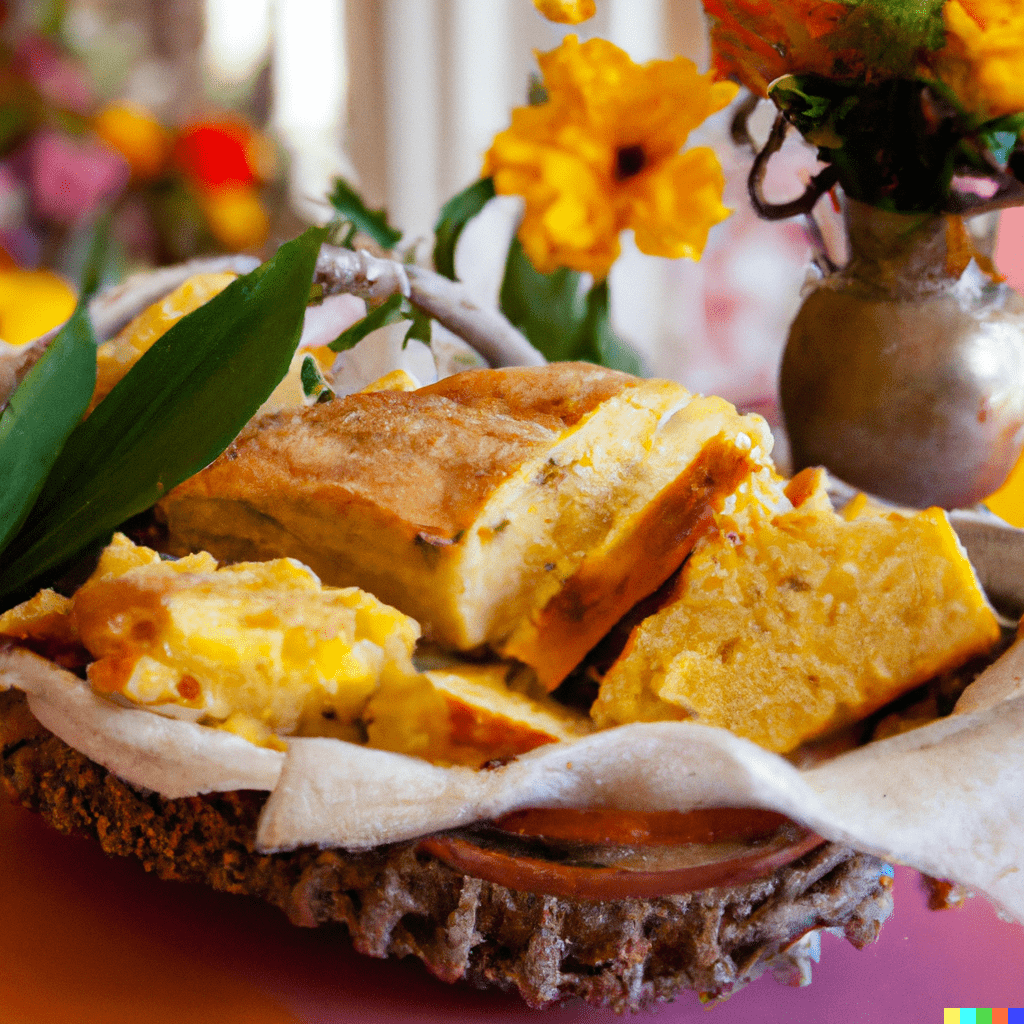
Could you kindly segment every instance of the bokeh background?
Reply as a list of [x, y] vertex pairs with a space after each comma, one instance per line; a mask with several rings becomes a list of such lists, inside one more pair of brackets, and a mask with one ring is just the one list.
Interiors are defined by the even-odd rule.
[[[122, 247], [110, 276], [121, 276], [140, 264], [168, 262], [217, 248], [269, 251], [304, 225], [327, 216], [324, 198], [337, 175], [355, 183], [372, 207], [384, 206], [409, 240], [428, 236], [442, 203], [479, 176], [482, 154], [528, 94], [536, 51], [554, 48], [567, 30], [542, 19], [525, 0], [38, 0], [7, 4], [3, 28], [6, 51], [4, 109], [18, 108], [18, 87], [27, 79], [50, 106], [26, 134], [0, 130], [0, 243], [17, 266], [50, 266], [73, 281], [87, 253], [89, 216], [124, 180], [91, 147], [98, 117], [107, 141], [135, 156], [115, 235]], [[629, 245], [612, 273], [613, 318], [618, 329], [643, 355], [651, 371], [774, 417], [775, 367], [806, 271], [808, 248], [801, 223], [762, 224], [746, 202], [745, 181], [750, 155], [730, 141], [728, 110], [701, 128], [696, 141], [716, 147], [725, 166], [732, 217], [714, 231], [701, 263], [644, 257]], [[699, 0], [602, 0], [597, 16], [574, 31], [611, 39], [639, 60], [683, 54], [705, 67], [709, 53]], [[458, 265], [463, 277], [484, 298], [495, 296], [515, 209], [494, 211], [468, 232]], [[773, 165], [769, 187], [780, 197], [799, 193], [814, 159], [793, 139]], [[132, 115], [150, 119], [166, 130], [164, 162], [156, 172], [137, 166], [155, 144]], [[754, 125], [767, 134], [771, 112], [755, 114]]]

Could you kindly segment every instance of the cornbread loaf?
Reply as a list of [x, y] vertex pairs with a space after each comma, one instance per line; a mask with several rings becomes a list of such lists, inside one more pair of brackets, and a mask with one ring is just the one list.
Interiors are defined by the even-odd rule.
[[94, 837], [108, 854], [134, 857], [160, 877], [203, 883], [223, 891], [257, 896], [283, 909], [295, 924], [344, 928], [358, 952], [376, 957], [416, 955], [441, 980], [518, 991], [529, 1005], [538, 1008], [573, 997], [622, 1012], [673, 999], [687, 988], [709, 998], [731, 993], [768, 969], [809, 970], [808, 953], [781, 954], [811, 928], [838, 927], [857, 948], [874, 941], [893, 907], [890, 883], [877, 859], [831, 842], [755, 881], [677, 896], [599, 901], [532, 894], [464, 875], [407, 841], [360, 853], [306, 847], [289, 853], [261, 854], [255, 850], [256, 824], [264, 794], [234, 791], [170, 800], [133, 788], [52, 735], [33, 718], [20, 692], [0, 693], [0, 798], [4, 789], [62, 831]]
[[412, 392], [370, 392], [256, 419], [217, 461], [167, 495], [159, 507], [174, 555], [202, 549], [227, 562], [294, 556], [332, 585], [361, 587], [421, 622], [426, 637], [464, 652], [484, 645], [532, 666], [548, 687], [554, 688], [629, 608], [664, 582], [711, 524], [714, 512], [741, 481], [767, 468], [772, 438], [759, 416], [741, 416], [722, 399], [693, 396], [674, 382], [641, 379], [586, 364], [563, 363], [544, 367], [469, 371]]
[[880, 511], [860, 500], [845, 517], [834, 512], [824, 492], [824, 473], [808, 470], [787, 487], [795, 508], [773, 517], [751, 504], [746, 515], [722, 516], [717, 530], [701, 541], [682, 570], [670, 601], [634, 629], [622, 654], [604, 677], [592, 714], [600, 728], [631, 721], [692, 718], [704, 724], [724, 727], [773, 751], [788, 752], [804, 742], [858, 720], [912, 688], [991, 649], [1000, 636], [996, 617], [944, 512], [933, 508], [916, 514]]

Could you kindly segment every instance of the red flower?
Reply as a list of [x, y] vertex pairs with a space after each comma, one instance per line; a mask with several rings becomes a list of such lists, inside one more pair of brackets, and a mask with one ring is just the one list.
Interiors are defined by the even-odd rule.
[[175, 162], [184, 174], [205, 187], [251, 184], [258, 178], [257, 168], [253, 166], [251, 132], [246, 126], [232, 123], [201, 122], [187, 127], [179, 134], [174, 151]]

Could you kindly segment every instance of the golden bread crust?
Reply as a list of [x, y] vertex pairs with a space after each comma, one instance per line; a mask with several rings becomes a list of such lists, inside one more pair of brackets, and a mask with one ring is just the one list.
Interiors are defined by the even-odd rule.
[[[448, 541], [471, 522], [490, 491], [526, 459], [552, 442], [554, 432], [525, 418], [513, 418], [459, 406], [447, 398], [414, 392], [373, 392], [267, 417], [250, 427], [206, 470], [177, 487], [160, 505], [171, 524], [179, 507], [189, 499], [207, 497], [244, 502], [277, 489], [344, 514], [353, 504], [378, 509], [382, 518], [412, 535], [423, 532], [440, 541]], [[424, 459], [431, 454], [428, 471]]]
[[[563, 656], [544, 679], [553, 688], [617, 619], [673, 572], [707, 524], [706, 512], [724, 499], [771, 445], [762, 420], [741, 416], [723, 400], [695, 397], [673, 381], [645, 380], [590, 365], [569, 363], [537, 368], [468, 371], [414, 392], [366, 393], [256, 420], [213, 465], [172, 491], [161, 504], [174, 555], [202, 549], [225, 561], [297, 557], [329, 584], [359, 586], [420, 621], [427, 637], [463, 651], [486, 644], [539, 668], [556, 645]], [[584, 631], [573, 612], [582, 597], [593, 612]], [[573, 591], [544, 619], [541, 613], [565, 586]], [[635, 539], [637, 528], [656, 530], [656, 543]], [[643, 510], [657, 506], [656, 524]]]
[[483, 371], [469, 371], [448, 377], [421, 389], [419, 393], [446, 397], [464, 407], [485, 410], [497, 415], [525, 418], [556, 431], [573, 426], [604, 401], [640, 383], [639, 379], [622, 372], [579, 362], [561, 362], [542, 367], [516, 367]]

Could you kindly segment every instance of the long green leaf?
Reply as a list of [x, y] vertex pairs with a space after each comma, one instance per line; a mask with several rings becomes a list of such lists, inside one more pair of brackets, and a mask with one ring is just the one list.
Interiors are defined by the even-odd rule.
[[457, 244], [463, 230], [468, 222], [477, 215], [496, 194], [492, 178], [485, 178], [477, 181], [448, 201], [443, 207], [434, 228], [435, 234], [435, 244], [433, 252], [433, 262], [437, 271], [452, 280], [456, 279], [454, 257]]
[[342, 179], [335, 179], [333, 191], [329, 197], [329, 201], [338, 214], [355, 228], [370, 236], [383, 248], [389, 250], [394, 248], [402, 238], [402, 232], [390, 225], [385, 210], [370, 210], [360, 195]]
[[327, 229], [311, 229], [281, 248], [272, 260], [229, 285], [224, 291], [171, 328], [142, 358], [89, 417], [69, 436], [23, 529], [10, 548], [0, 572], [0, 594], [17, 594], [110, 532], [123, 521], [153, 505], [164, 493], [206, 466], [224, 450], [285, 375], [299, 338], [316, 259]]
[[25, 521], [51, 469], [66, 441], [88, 407], [96, 382], [96, 344], [91, 325], [83, 307], [79, 305], [73, 315], [14, 393], [0, 420], [0, 552], [4, 549]]

